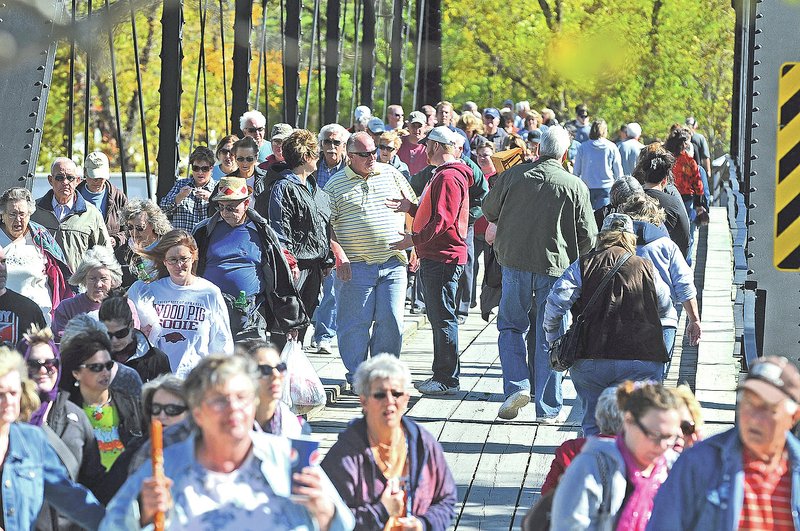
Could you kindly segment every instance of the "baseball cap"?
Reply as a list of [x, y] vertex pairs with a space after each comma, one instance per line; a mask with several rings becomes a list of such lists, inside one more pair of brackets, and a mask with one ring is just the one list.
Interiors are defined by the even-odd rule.
[[270, 141], [283, 141], [291, 135], [294, 131], [291, 125], [284, 123], [276, 123], [271, 130]]
[[367, 127], [372, 133], [377, 134], [382, 134], [385, 130], [385, 124], [380, 118], [374, 117], [368, 121]]
[[427, 125], [427, 118], [425, 114], [419, 111], [414, 111], [410, 113], [408, 123], [414, 123], [422, 125]]
[[496, 108], [485, 108], [483, 112], [484, 117], [485, 116], [491, 116], [491, 117], [499, 119], [500, 117], [500, 111]]
[[447, 126], [437, 126], [430, 131], [425, 138], [420, 141], [421, 144], [426, 144], [428, 140], [431, 140], [442, 144], [455, 146], [459, 143], [455, 136], [461, 138], [459, 134], [452, 132]]
[[755, 393], [768, 402], [775, 404], [787, 397], [800, 404], [800, 373], [795, 365], [786, 358], [777, 356], [765, 356], [754, 363], [742, 384], [740, 384], [739, 389], [747, 389]]
[[640, 124], [636, 122], [631, 122], [626, 125], [627, 134], [632, 137], [636, 138], [640, 137], [642, 133], [642, 129]]
[[86, 158], [84, 165], [85, 177], [92, 179], [109, 179], [110, 175], [109, 161], [106, 155], [103, 152], [98, 151], [90, 153]]
[[540, 144], [542, 139], [542, 131], [539, 129], [534, 129], [536, 130], [529, 131], [527, 135], [527, 140], [530, 142], [537, 143], [535, 144]]
[[626, 214], [618, 213], [611, 213], [605, 217], [603, 223], [601, 231], [620, 231], [635, 234], [633, 226], [632, 218]]
[[372, 115], [371, 110], [369, 107], [362, 105], [357, 107], [354, 111], [354, 115], [355, 121], [359, 121], [363, 117], [369, 117]]

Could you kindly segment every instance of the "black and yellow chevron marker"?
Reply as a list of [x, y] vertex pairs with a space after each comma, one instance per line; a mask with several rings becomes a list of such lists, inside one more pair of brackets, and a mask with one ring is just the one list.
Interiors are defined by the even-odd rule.
[[777, 269], [787, 271], [800, 271], [800, 62], [783, 63], [780, 74], [778, 97], [778, 126], [776, 148], [777, 155], [776, 168], [777, 179], [775, 197], [775, 218], [774, 265]]

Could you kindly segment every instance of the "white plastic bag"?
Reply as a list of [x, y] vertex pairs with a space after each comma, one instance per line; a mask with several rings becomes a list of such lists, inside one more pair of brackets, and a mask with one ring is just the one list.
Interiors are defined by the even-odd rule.
[[326, 393], [320, 379], [311, 363], [305, 355], [298, 341], [291, 340], [286, 343], [281, 355], [281, 360], [286, 363], [287, 368], [281, 400], [291, 408], [292, 412], [298, 415], [307, 414], [326, 405]]

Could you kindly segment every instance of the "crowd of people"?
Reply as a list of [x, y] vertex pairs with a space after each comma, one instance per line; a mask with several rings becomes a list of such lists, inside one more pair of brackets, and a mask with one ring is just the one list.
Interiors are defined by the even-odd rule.
[[[686, 339], [696, 346], [702, 333], [691, 264], [696, 228], [708, 217], [710, 153], [693, 117], [669, 130], [665, 140], [643, 145], [639, 123], [625, 124], [612, 143], [606, 121], [590, 118], [587, 105], [577, 105], [575, 118], [561, 125], [551, 110], [534, 111], [526, 101], [481, 109], [467, 101], [460, 115], [448, 100], [406, 114], [401, 105], [389, 105], [385, 122], [366, 106], [356, 108], [351, 128], [329, 123], [315, 133], [278, 122], [269, 129], [262, 113], [248, 110], [240, 119], [240, 131], [189, 155], [190, 177], [179, 179], [162, 199], [128, 198], [110, 182], [110, 163], [103, 152], [91, 152], [80, 167], [68, 157], [56, 158], [47, 177], [51, 190], [35, 200], [25, 188], [13, 188], [0, 195], [0, 336], [5, 342], [0, 351], [0, 446], [19, 473], [2, 489], [2, 528], [142, 528], [165, 516], [170, 530], [223, 528], [445, 530], [455, 518], [456, 486], [438, 441], [406, 416], [410, 385], [429, 397], [460, 392], [458, 328], [477, 306], [486, 321], [496, 309], [504, 397], [497, 416], [510, 421], [533, 400], [538, 423], [563, 421], [562, 374], [551, 367], [550, 348], [567, 331], [571, 314], [583, 323], [578, 356], [569, 370], [584, 412], [581, 437], [559, 449], [544, 491], [551, 491], [552, 529], [601, 528], [635, 529], [726, 528], [723, 522], [754, 530], [762, 520], [788, 525], [789, 497], [769, 499], [793, 478], [796, 439], [785, 433], [799, 414], [800, 374], [780, 357], [755, 365], [739, 393], [740, 433], [703, 441], [700, 408], [688, 388], [664, 388], [681, 312], [686, 312]], [[339, 354], [350, 394], [358, 397], [364, 416], [349, 425], [320, 465], [291, 472], [292, 439], [308, 436], [311, 426], [281, 401], [287, 368], [282, 350], [295, 340], [322, 355]], [[404, 306], [427, 315], [433, 338], [430, 378], [414, 382], [402, 358]], [[149, 427], [156, 419], [164, 425], [165, 477], [153, 475]], [[699, 461], [717, 461], [720, 475], [697, 473]], [[717, 511], [702, 502], [708, 488], [716, 488]], [[23, 488], [23, 500], [6, 487]], [[479, 257], [485, 273], [479, 290]]]

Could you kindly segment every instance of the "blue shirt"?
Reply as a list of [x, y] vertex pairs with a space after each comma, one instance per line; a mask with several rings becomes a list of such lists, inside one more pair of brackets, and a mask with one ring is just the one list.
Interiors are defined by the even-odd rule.
[[84, 198], [86, 200], [92, 203], [101, 213], [105, 217], [107, 212], [108, 198], [106, 187], [104, 186], [100, 192], [95, 193], [89, 190], [88, 186], [78, 188], [78, 190]]
[[216, 225], [210, 237], [205, 272], [202, 276], [220, 288], [222, 292], [235, 297], [239, 295], [240, 291], [244, 291], [249, 296], [259, 295], [263, 290], [264, 279], [261, 266], [262, 258], [262, 250], [259, 244], [259, 237], [253, 221], [234, 227], [223, 221]]

